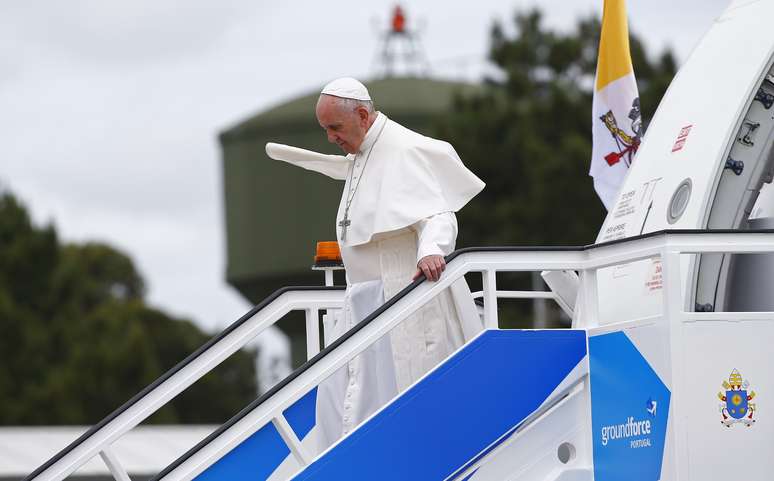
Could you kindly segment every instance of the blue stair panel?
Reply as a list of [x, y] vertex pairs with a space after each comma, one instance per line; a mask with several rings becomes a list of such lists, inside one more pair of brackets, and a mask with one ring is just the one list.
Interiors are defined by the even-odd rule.
[[[266, 425], [244, 441], [195, 478], [196, 481], [264, 481], [271, 475], [290, 453], [286, 445], [272, 423]], [[315, 424], [315, 405], [317, 388], [315, 388], [293, 404], [283, 412], [289, 424], [299, 439], [303, 439]]]
[[586, 355], [585, 331], [561, 330], [523, 331], [492, 330], [484, 333], [393, 402], [386, 408], [294, 478], [298, 481], [358, 480], [443, 480], [519, 424], [540, 405]]

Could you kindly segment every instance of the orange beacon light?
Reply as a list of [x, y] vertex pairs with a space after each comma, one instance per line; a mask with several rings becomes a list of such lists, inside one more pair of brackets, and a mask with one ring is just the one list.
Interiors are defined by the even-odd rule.
[[314, 264], [311, 270], [321, 270], [325, 271], [325, 285], [329, 286], [333, 285], [333, 270], [343, 270], [344, 268], [338, 243], [334, 241], [317, 242], [316, 253], [314, 259]]

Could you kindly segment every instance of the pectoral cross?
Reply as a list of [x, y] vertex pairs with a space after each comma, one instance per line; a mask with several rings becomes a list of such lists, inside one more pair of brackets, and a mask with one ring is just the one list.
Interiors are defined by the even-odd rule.
[[351, 220], [348, 219], [348, 214], [346, 211], [345, 214], [344, 219], [339, 222], [338, 224], [341, 228], [341, 239], [342, 241], [346, 240], [346, 235], [348, 226], [351, 225]]

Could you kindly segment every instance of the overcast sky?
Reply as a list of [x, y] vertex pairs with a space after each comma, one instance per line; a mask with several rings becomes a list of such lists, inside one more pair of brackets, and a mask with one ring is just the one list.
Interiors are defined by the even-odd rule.
[[[394, 1], [366, 1], [136, 0], [7, 1], [0, 1], [0, 182], [26, 202], [37, 223], [53, 222], [65, 241], [105, 240], [131, 256], [148, 283], [150, 302], [172, 313], [189, 317], [208, 330], [222, 328], [250, 307], [223, 281], [225, 258], [220, 156], [216, 133], [269, 106], [316, 89], [332, 78], [345, 75], [371, 77], [377, 42], [374, 26], [385, 24]], [[496, 18], [508, 23], [516, 10], [539, 4], [549, 26], [570, 29], [577, 17], [601, 12], [602, 0], [545, 0], [541, 2], [487, 0], [460, 2], [428, 0], [404, 3], [410, 28], [415, 20], [422, 25], [424, 49], [437, 76], [473, 78], [482, 69], [490, 27]], [[672, 47], [681, 62], [727, 4], [727, 0], [629, 0], [630, 25], [653, 54]]]

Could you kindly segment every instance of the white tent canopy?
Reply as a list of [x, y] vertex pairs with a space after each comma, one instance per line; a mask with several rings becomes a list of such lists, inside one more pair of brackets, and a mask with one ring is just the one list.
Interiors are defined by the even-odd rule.
[[[119, 460], [130, 475], [155, 475], [190, 448], [211, 433], [217, 427], [210, 425], [162, 425], [160, 426], [139, 426], [118, 440], [113, 448]], [[39, 427], [0, 427], [0, 479], [19, 479], [24, 478], [62, 449], [89, 429], [84, 426], [43, 426]], [[110, 477], [109, 470], [100, 457], [96, 456], [73, 475], [78, 476]]]

